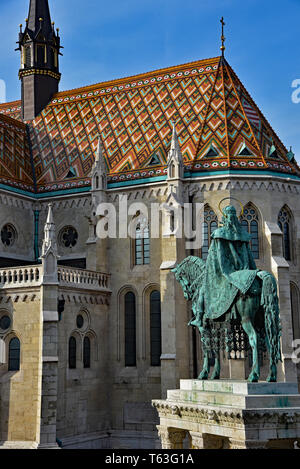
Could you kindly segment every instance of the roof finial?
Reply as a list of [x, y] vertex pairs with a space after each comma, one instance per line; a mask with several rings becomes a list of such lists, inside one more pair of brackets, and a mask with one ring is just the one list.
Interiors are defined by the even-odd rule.
[[225, 27], [224, 17], [222, 17], [220, 21], [222, 25], [222, 34], [221, 38], [222, 46], [221, 44], [222, 57], [224, 57], [224, 53], [226, 48], [225, 47], [225, 41], [226, 39], [224, 35], [224, 25]]

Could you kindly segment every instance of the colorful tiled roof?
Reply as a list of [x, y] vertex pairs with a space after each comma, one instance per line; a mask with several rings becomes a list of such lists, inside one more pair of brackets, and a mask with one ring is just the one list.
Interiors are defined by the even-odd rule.
[[6, 115], [0, 114], [0, 183], [31, 192], [34, 192], [33, 175], [32, 166], [30, 156], [29, 141], [25, 124]]
[[[38, 192], [89, 186], [90, 182], [89, 176], [93, 162], [99, 135], [101, 136], [110, 182], [116, 182], [165, 175], [167, 157], [172, 135], [171, 121], [175, 121], [186, 170], [192, 173], [233, 169], [264, 170], [300, 175], [297, 163], [288, 161], [286, 149], [227, 62], [218, 57], [104, 83], [56, 94], [51, 102], [34, 121], [28, 124]], [[0, 112], [20, 120], [20, 101], [0, 106]], [[75, 177], [66, 179], [71, 170]]]

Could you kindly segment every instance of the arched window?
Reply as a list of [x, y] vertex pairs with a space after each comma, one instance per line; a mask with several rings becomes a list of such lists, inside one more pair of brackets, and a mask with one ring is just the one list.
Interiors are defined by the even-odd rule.
[[69, 368], [71, 369], [75, 369], [76, 367], [76, 341], [75, 337], [71, 336], [69, 340]]
[[24, 47], [24, 64], [26, 68], [30, 68], [31, 66], [31, 46], [29, 45]]
[[250, 203], [245, 206], [243, 214], [240, 219], [242, 225], [246, 232], [247, 232], [251, 235], [251, 239], [250, 244], [252, 252], [254, 259], [259, 259], [260, 250], [259, 245], [259, 219], [257, 211], [251, 203]]
[[136, 301], [135, 296], [133, 292], [128, 292], [125, 296], [125, 366], [136, 366]]
[[291, 309], [292, 317], [293, 337], [294, 341], [296, 339], [300, 339], [300, 321], [299, 312], [300, 314], [299, 307], [299, 292], [298, 288], [295, 284], [291, 283], [290, 286]]
[[15, 337], [10, 340], [9, 344], [8, 365], [8, 371], [18, 371], [20, 368], [20, 342], [18, 338]]
[[135, 265], [143, 265], [150, 264], [150, 246], [149, 227], [147, 223], [139, 222], [136, 227], [136, 237], [134, 241], [135, 259]]
[[211, 243], [211, 235], [218, 227], [218, 221], [217, 217], [215, 213], [210, 207], [211, 206], [206, 205], [204, 208], [204, 220], [202, 228], [202, 240], [203, 242], [201, 252], [201, 256], [203, 260], [206, 260], [208, 255], [209, 248]]
[[283, 234], [283, 255], [286, 260], [289, 261], [291, 260], [291, 217], [289, 209], [287, 207], [283, 207], [279, 213], [278, 218], [278, 224]]
[[83, 364], [84, 368], [90, 368], [91, 360], [91, 343], [90, 338], [86, 336], [85, 338], [84, 336], [83, 349]]
[[46, 62], [46, 46], [42, 45], [38, 45], [35, 47], [37, 47], [36, 51], [37, 55], [37, 65], [39, 66], [43, 66]]
[[153, 291], [150, 296], [150, 348], [151, 362], [151, 366], [160, 366], [161, 364], [160, 358], [161, 354], [161, 308], [160, 291]]

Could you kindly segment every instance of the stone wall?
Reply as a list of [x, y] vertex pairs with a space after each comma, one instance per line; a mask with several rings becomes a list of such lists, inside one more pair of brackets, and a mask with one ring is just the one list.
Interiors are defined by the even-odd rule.
[[[0, 315], [9, 315], [12, 321], [11, 326], [6, 332], [1, 330], [0, 337], [5, 343], [5, 361], [0, 367], [0, 378], [1, 402], [0, 406], [1, 426], [1, 441], [14, 440], [39, 442], [40, 435], [41, 387], [42, 363], [41, 359], [42, 345], [42, 321], [41, 317], [39, 291], [27, 291], [25, 295], [23, 291], [14, 291], [12, 295], [7, 291], [1, 291]], [[8, 351], [9, 341], [14, 337], [18, 337], [20, 341], [20, 371], [8, 371]]]
[[[77, 436], [98, 432], [104, 432], [110, 429], [110, 418], [111, 394], [109, 384], [109, 365], [110, 359], [108, 351], [108, 306], [101, 301], [97, 296], [78, 291], [69, 291], [60, 290], [60, 294], [65, 298], [65, 306], [58, 324], [58, 391], [57, 414], [57, 435], [59, 439], [68, 438], [72, 440]], [[76, 369], [70, 369], [68, 361], [68, 343], [71, 336], [75, 337], [77, 346]], [[91, 339], [91, 368], [83, 368], [83, 342], [85, 335]], [[79, 313], [84, 319], [82, 328], [77, 326], [76, 320]], [[81, 294], [82, 302], [77, 298]]]
[[[60, 199], [56, 199], [53, 203], [53, 212], [56, 228], [56, 232], [58, 239], [58, 248], [59, 260], [62, 265], [64, 260], [79, 258], [86, 258], [86, 244], [89, 234], [89, 226], [88, 219], [91, 210], [90, 203], [90, 196], [84, 195], [79, 195]], [[71, 226], [76, 229], [78, 236], [77, 242], [75, 246], [65, 247], [60, 241], [60, 231], [67, 226]], [[40, 202], [36, 205], [39, 212], [39, 249], [41, 250], [43, 239], [43, 229], [45, 224], [47, 213], [48, 202]]]
[[25, 197], [13, 195], [9, 193], [0, 193], [0, 231], [7, 224], [11, 224], [15, 228], [16, 238], [13, 245], [7, 246], [0, 241], [0, 257], [19, 260], [28, 262], [32, 262], [35, 258], [34, 253], [34, 202]]

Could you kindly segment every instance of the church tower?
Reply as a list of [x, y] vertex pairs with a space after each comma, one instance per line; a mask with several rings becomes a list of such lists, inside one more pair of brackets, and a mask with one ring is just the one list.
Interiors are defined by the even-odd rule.
[[22, 25], [20, 25], [19, 39], [18, 43], [21, 54], [21, 67], [19, 73], [19, 77], [21, 81], [22, 109], [22, 116], [25, 121], [33, 120], [43, 109], [49, 102], [54, 94], [58, 91], [58, 87], [61, 76], [59, 72], [59, 58], [61, 46], [60, 43], [59, 30], [54, 30], [54, 23], [52, 23], [49, 9], [48, 0], [30, 0], [29, 13], [24, 31]]

